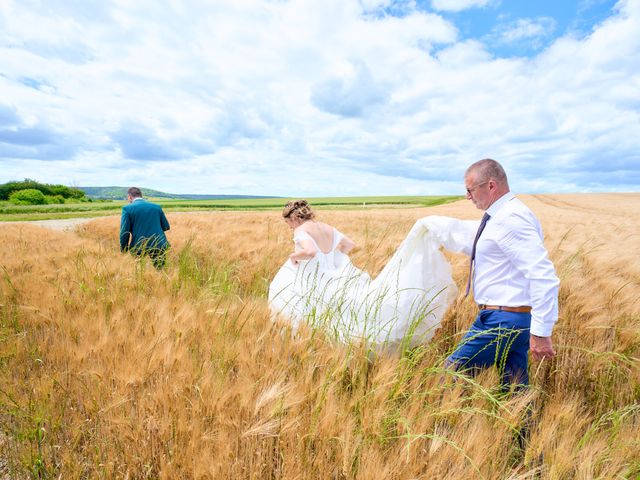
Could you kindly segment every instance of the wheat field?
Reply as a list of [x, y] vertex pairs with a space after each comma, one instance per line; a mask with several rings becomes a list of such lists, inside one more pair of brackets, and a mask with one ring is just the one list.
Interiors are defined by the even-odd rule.
[[[292, 249], [291, 234], [277, 212], [222, 212], [168, 215], [172, 247], [167, 268], [157, 273], [149, 263], [118, 252], [118, 217], [99, 218], [71, 232], [55, 232], [28, 224], [0, 226], [0, 471], [4, 478], [321, 479], [624, 479], [640, 476], [640, 194], [521, 195], [543, 222], [545, 241], [560, 278], [560, 318], [554, 332], [557, 358], [531, 364], [531, 389], [524, 395], [503, 395], [497, 387], [497, 374], [490, 370], [473, 379], [442, 369], [443, 361], [475, 315], [474, 301], [458, 296], [431, 344], [399, 352], [370, 352], [366, 345], [337, 345], [319, 331], [303, 330], [293, 336], [286, 324], [271, 322], [266, 299], [268, 283]], [[351, 259], [373, 275], [380, 271], [417, 218], [431, 214], [477, 220], [482, 214], [467, 201], [429, 208], [319, 211], [319, 219], [336, 226], [359, 244]], [[447, 253], [458, 285], [464, 285], [468, 258]], [[524, 428], [528, 433], [525, 443], [518, 441]]]

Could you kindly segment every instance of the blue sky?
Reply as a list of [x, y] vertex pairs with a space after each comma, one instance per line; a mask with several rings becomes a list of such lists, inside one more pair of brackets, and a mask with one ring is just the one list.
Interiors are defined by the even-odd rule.
[[640, 191], [640, 0], [328, 0], [140, 1], [0, 0], [0, 182], [25, 178], [78, 186], [135, 185], [178, 193], [207, 193], [300, 196], [349, 195], [450, 194], [463, 192], [463, 172], [471, 162], [488, 156], [503, 162], [515, 192]]
[[[458, 27], [462, 39], [480, 39], [485, 42], [489, 51], [499, 57], [527, 56], [532, 57], [550, 45], [559, 37], [567, 35], [585, 37], [592, 33], [594, 27], [611, 15], [616, 1], [608, 0], [508, 0], [497, 2], [489, 2], [485, 8], [471, 8], [459, 11], [440, 12], [444, 17]], [[420, 2], [426, 6], [432, 2]]]

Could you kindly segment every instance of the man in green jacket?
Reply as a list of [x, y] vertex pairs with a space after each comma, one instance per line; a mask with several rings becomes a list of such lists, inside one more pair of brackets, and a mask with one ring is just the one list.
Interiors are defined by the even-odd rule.
[[165, 264], [166, 252], [170, 245], [164, 232], [170, 229], [169, 223], [162, 209], [159, 205], [144, 200], [140, 189], [136, 187], [130, 187], [127, 192], [129, 205], [123, 206], [120, 234], [120, 247], [122, 252], [129, 251], [139, 256], [148, 255], [157, 269], [161, 269]]

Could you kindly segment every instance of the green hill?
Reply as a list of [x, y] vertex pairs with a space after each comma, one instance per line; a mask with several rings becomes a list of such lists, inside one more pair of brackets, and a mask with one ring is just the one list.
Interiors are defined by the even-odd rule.
[[[223, 195], [183, 194], [178, 194], [168, 193], [148, 188], [140, 187], [145, 197], [165, 199], [188, 200], [210, 200], [233, 199], [271, 198], [276, 198], [278, 197], [242, 195]], [[112, 186], [104, 187], [77, 187], [81, 190], [90, 198], [95, 199], [119, 200], [126, 199], [128, 187]]]

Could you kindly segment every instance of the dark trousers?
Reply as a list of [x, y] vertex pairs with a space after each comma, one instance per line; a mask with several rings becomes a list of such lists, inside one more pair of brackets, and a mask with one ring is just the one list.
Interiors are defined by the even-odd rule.
[[167, 253], [168, 248], [149, 248], [145, 249], [132, 249], [132, 253], [140, 257], [144, 256], [148, 256], [151, 260], [155, 268], [159, 270], [165, 266]]
[[508, 387], [513, 384], [523, 387], [528, 385], [528, 359], [531, 313], [510, 312], [495, 310], [481, 310], [473, 324], [449, 358], [447, 363], [459, 370], [469, 369], [469, 373], [473, 374], [479, 369], [496, 366], [501, 377], [501, 383], [503, 387]]

